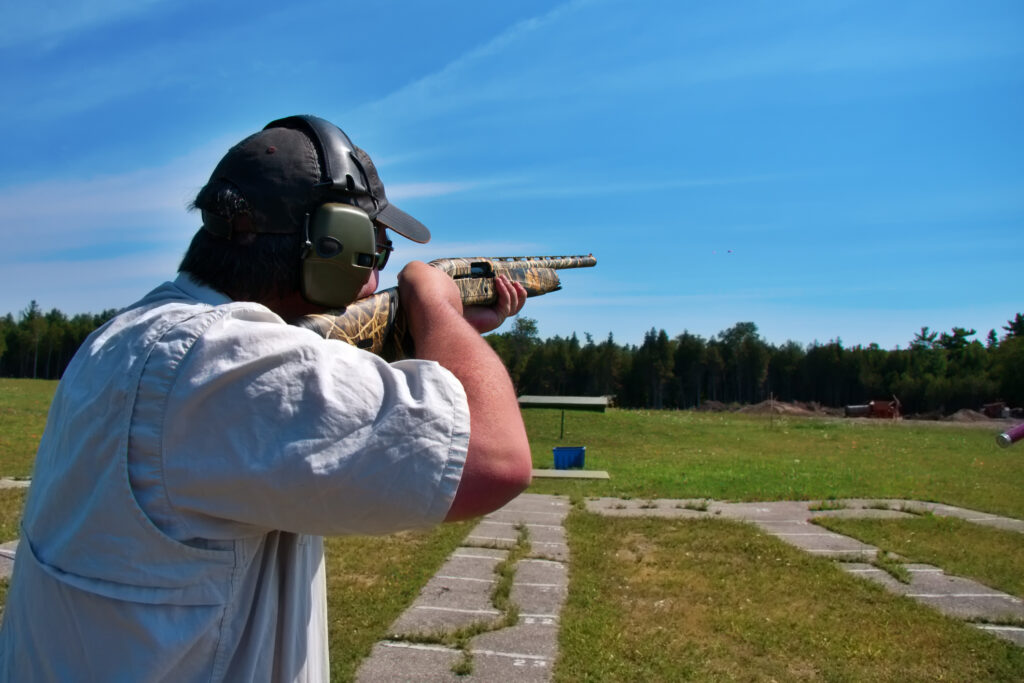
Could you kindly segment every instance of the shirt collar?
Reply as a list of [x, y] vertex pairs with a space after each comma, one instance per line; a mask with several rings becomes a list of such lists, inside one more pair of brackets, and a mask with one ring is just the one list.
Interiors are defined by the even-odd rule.
[[188, 273], [184, 272], [180, 272], [174, 281], [174, 285], [184, 292], [190, 297], [212, 306], [218, 306], [232, 302], [232, 299], [224, 294], [197, 281]]

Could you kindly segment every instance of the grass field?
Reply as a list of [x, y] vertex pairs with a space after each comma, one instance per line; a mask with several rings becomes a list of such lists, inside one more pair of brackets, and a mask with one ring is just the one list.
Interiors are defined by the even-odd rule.
[[0, 378], [0, 476], [11, 477], [25, 477], [30, 475], [37, 446], [44, 429], [49, 405], [57, 386], [57, 381], [31, 380], [14, 380]]
[[611, 518], [580, 514], [571, 518], [572, 558], [569, 599], [561, 617], [561, 656], [556, 667], [556, 680], [563, 681], [904, 681], [1015, 681], [1024, 673], [1024, 651], [902, 597], [894, 597], [879, 586], [846, 574], [833, 562], [804, 553], [745, 524], [721, 520], [668, 520]]
[[559, 440], [560, 410], [526, 410], [526, 418], [536, 467], [553, 467], [552, 447], [560, 445], [586, 445], [586, 469], [607, 470], [613, 475], [609, 481], [536, 480], [532, 491], [577, 496], [609, 496], [635, 498], [711, 498], [719, 500], [809, 500], [850, 497], [884, 497], [936, 501], [1024, 519], [1024, 457], [1019, 449], [1000, 449], [993, 440], [1000, 427], [979, 428], [948, 423], [901, 421], [868, 421], [821, 418], [774, 418], [726, 413], [619, 411], [567, 414], [565, 439]]
[[[560, 411], [528, 410], [525, 414], [536, 467], [552, 467], [552, 446], [586, 445], [586, 468], [608, 470], [610, 481], [537, 479], [530, 491], [569, 495], [578, 505], [570, 517], [570, 597], [561, 621], [561, 656], [555, 672], [558, 681], [793, 680], [946, 680], [1001, 681], [1024, 680], [1024, 650], [842, 572], [833, 562], [804, 554], [749, 527], [721, 520], [685, 521], [604, 518], [582, 512], [580, 503], [590, 496], [737, 500], [828, 499], [850, 497], [903, 498], [941, 502], [1024, 519], [1024, 452], [994, 446], [996, 430], [938, 424], [871, 422], [680, 412], [618, 411], [566, 414], [566, 437], [559, 441]], [[327, 543], [333, 680], [349, 680], [362, 657], [471, 527], [463, 523], [420, 534], [332, 539]], [[964, 522], [925, 517], [887, 522], [831, 519], [823, 523], [912, 560], [929, 562], [1023, 597], [1024, 539], [1018, 534], [986, 531]], [[0, 476], [28, 476], [54, 383], [0, 380]], [[25, 494], [0, 490], [0, 542], [14, 537]]]

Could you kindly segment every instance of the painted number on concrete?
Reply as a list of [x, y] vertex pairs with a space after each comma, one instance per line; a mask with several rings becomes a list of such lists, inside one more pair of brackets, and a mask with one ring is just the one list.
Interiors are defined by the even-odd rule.
[[[535, 668], [542, 668], [546, 667], [546, 662], [539, 660], [533, 660], [529, 662], [529, 665]], [[528, 660], [522, 659], [515, 659], [513, 662], [513, 666], [520, 667], [524, 667], [528, 665]]]

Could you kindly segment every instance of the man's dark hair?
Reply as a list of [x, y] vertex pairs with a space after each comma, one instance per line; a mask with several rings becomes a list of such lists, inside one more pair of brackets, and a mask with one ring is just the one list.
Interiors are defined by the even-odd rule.
[[[194, 237], [179, 267], [179, 271], [188, 273], [196, 280], [225, 294], [236, 300], [263, 301], [270, 297], [287, 295], [300, 290], [302, 241], [296, 234], [269, 234], [238, 231], [230, 238], [219, 237], [201, 228]], [[190, 208], [211, 213], [233, 223], [256, 223], [262, 220], [251, 208], [245, 199], [231, 183], [214, 180], [200, 191]]]

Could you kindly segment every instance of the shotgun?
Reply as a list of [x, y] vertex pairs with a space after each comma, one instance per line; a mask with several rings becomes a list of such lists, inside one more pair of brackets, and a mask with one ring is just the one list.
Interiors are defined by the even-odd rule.
[[[392, 361], [413, 356], [414, 349], [399, 302], [398, 287], [392, 287], [381, 291], [337, 311], [304, 316], [292, 323], [313, 331], [325, 338], [343, 341]], [[453, 278], [459, 290], [464, 305], [490, 305], [497, 300], [494, 278], [503, 275], [523, 285], [529, 298], [561, 289], [556, 270], [596, 266], [596, 260], [592, 254], [574, 256], [533, 256], [444, 258], [431, 261], [429, 265], [438, 268]]]

